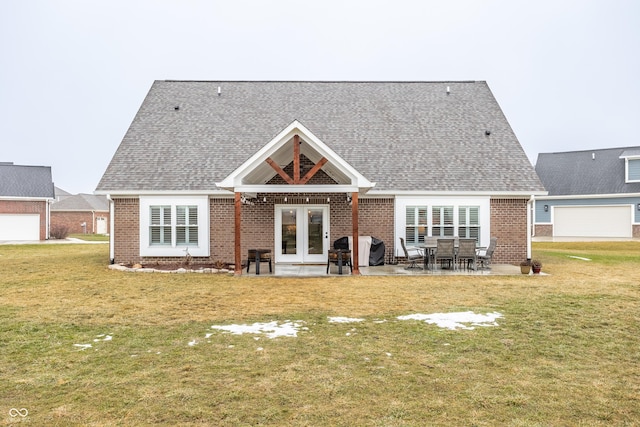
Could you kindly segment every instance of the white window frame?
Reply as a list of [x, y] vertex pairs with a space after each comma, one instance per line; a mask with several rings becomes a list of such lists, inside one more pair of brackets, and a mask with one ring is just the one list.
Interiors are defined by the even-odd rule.
[[[209, 209], [208, 196], [141, 196], [139, 206], [140, 256], [151, 257], [185, 257], [187, 249], [191, 256], [206, 257], [210, 255], [209, 234]], [[198, 225], [198, 244], [194, 245], [176, 244], [177, 206], [195, 206], [197, 209]], [[172, 236], [170, 245], [150, 245], [150, 236], [151, 206], [170, 206], [171, 212], [171, 218]]]
[[636, 162], [640, 162], [640, 157], [626, 157], [625, 160], [625, 183], [635, 183], [640, 182], [640, 179], [631, 179], [630, 176], [629, 164], [631, 161]]
[[440, 206], [453, 206], [453, 217], [454, 235], [458, 235], [459, 231], [459, 207], [478, 207], [480, 233], [479, 238], [479, 246], [488, 246], [490, 238], [490, 219], [491, 215], [490, 206], [490, 197], [475, 197], [469, 196], [451, 197], [437, 196], [431, 197], [409, 196], [398, 196], [395, 201], [395, 240], [396, 256], [404, 256], [400, 247], [399, 241], [399, 237], [405, 238], [407, 226], [406, 221], [406, 207], [427, 207], [429, 215], [428, 223], [428, 235], [432, 236], [432, 208]]

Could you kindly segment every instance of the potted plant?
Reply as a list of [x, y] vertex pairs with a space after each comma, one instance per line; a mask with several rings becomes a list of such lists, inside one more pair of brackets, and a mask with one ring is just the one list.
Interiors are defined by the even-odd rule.
[[533, 271], [534, 274], [539, 274], [541, 270], [542, 266], [542, 263], [538, 260], [533, 260], [531, 263], [531, 267]]
[[527, 259], [523, 261], [520, 264], [521, 273], [524, 274], [529, 274], [531, 269], [531, 259]]

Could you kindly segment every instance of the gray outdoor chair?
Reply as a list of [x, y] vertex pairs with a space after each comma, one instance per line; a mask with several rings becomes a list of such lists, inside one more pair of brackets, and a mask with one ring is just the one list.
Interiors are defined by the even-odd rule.
[[422, 269], [422, 267], [417, 264], [417, 261], [424, 262], [424, 256], [423, 252], [419, 249], [413, 247], [407, 248], [405, 244], [404, 238], [400, 238], [401, 246], [404, 252], [406, 260], [410, 264], [406, 267], [407, 269], [418, 268]]
[[490, 268], [494, 251], [495, 251], [497, 244], [497, 237], [491, 237], [489, 246], [484, 254], [479, 254], [477, 258], [482, 268]]
[[465, 261], [466, 268], [477, 269], [477, 260], [476, 243], [476, 239], [460, 238], [459, 243], [457, 255], [457, 259], [458, 265]]
[[439, 260], [442, 266], [446, 260], [450, 268], [455, 265], [455, 240], [452, 238], [445, 238], [443, 239], [437, 239], [437, 245], [436, 250], [434, 255], [435, 263], [437, 263]]

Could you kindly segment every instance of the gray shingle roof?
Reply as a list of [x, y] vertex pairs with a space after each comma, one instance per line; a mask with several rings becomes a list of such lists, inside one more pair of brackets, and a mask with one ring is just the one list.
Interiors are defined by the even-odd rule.
[[15, 165], [11, 163], [0, 163], [0, 197], [35, 198], [54, 198], [54, 186], [52, 180], [51, 168], [47, 166], [31, 166]]
[[160, 190], [210, 190], [296, 119], [369, 180], [377, 184], [374, 190], [395, 191], [419, 190], [430, 191], [545, 191], [486, 82], [325, 82], [155, 81], [96, 189], [102, 192]]
[[625, 183], [625, 160], [620, 158], [623, 152], [631, 153], [640, 149], [640, 147], [618, 148], [566, 152], [548, 153], [539, 153], [536, 165], [536, 170], [550, 196], [557, 195], [620, 194], [640, 192], [640, 183]]
[[51, 211], [100, 211], [109, 212], [109, 203], [106, 196], [100, 196], [89, 194], [78, 194], [65, 197], [59, 201], [55, 202], [51, 204]]

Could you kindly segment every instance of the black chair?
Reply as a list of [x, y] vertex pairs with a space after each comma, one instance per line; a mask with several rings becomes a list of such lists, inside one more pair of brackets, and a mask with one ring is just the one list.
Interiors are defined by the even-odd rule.
[[491, 237], [489, 246], [484, 254], [478, 255], [478, 261], [481, 265], [481, 268], [490, 268], [492, 260], [493, 254], [497, 246], [497, 237]]
[[252, 261], [256, 263], [256, 274], [259, 274], [259, 262], [268, 262], [269, 268], [269, 272], [272, 273], [272, 260], [271, 253], [269, 250], [265, 250], [249, 249], [248, 251], [247, 268], [247, 273], [249, 272], [249, 268]]
[[404, 238], [400, 238], [401, 246], [404, 252], [406, 260], [410, 264], [405, 268], [409, 269], [416, 268], [422, 269], [422, 267], [417, 264], [418, 259], [424, 264], [424, 254], [420, 249], [412, 247], [408, 249], [405, 244]]
[[348, 265], [352, 274], [353, 271], [352, 266], [351, 254], [351, 250], [333, 249], [329, 249], [328, 254], [327, 265], [327, 269], [326, 273], [329, 274], [331, 262], [339, 266], [339, 274], [342, 274], [342, 267]]
[[437, 239], [437, 245], [436, 250], [434, 255], [435, 263], [440, 262], [442, 266], [446, 260], [450, 269], [455, 263], [455, 240], [452, 238], [446, 238], [444, 239]]

